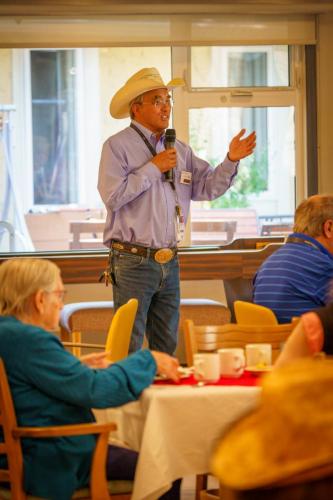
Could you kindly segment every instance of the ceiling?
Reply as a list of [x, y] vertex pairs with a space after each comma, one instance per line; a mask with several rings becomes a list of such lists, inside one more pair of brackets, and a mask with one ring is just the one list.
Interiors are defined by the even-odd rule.
[[148, 0], [142, 1], [134, 0], [17, 0], [0, 0], [0, 16], [33, 16], [37, 16], [86, 17], [107, 16], [125, 14], [197, 14], [214, 13], [243, 14], [318, 14], [333, 12], [333, 1], [329, 0], [312, 1], [308, 0], [231, 0]]

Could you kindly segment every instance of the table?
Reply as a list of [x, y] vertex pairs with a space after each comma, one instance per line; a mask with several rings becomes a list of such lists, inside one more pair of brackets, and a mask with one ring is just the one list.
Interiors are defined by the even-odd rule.
[[[104, 230], [105, 224], [105, 219], [92, 219], [80, 220], [72, 220], [70, 223], [70, 231], [73, 235], [73, 239], [70, 243], [70, 250], [85, 249], [94, 249], [98, 248], [102, 249], [104, 248], [102, 234]], [[82, 239], [82, 234], [86, 234], [84, 233], [89, 233], [89, 237]]]
[[261, 389], [257, 386], [252, 387], [236, 386], [202, 386], [153, 385], [145, 390], [138, 401], [127, 404], [121, 407], [102, 410], [94, 410], [97, 420], [101, 422], [110, 421], [117, 422], [118, 428], [115, 437], [130, 447], [140, 452], [134, 484], [132, 500], [149, 500], [156, 499], [169, 488], [173, 480], [190, 475], [201, 474], [209, 472], [211, 455], [222, 433], [243, 414], [256, 406]]

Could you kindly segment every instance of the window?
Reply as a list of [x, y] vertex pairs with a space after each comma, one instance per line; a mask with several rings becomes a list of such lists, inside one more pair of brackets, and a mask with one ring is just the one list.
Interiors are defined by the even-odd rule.
[[231, 46], [227, 47], [219, 46], [191, 47], [191, 88], [198, 88], [244, 87], [287, 87], [289, 84], [289, 46]]
[[282, 214], [292, 214], [294, 210], [295, 197], [294, 107], [234, 108], [202, 108], [189, 110], [190, 136], [190, 143], [198, 155], [216, 166], [228, 149], [229, 139], [233, 136], [244, 126], [248, 131], [257, 130], [257, 146], [254, 154], [242, 161], [234, 186], [223, 196], [211, 202], [194, 202], [195, 206], [203, 208], [242, 208], [255, 206], [259, 215], [266, 213], [272, 216]]
[[75, 77], [76, 77], [75, 56], [74, 50], [31, 50], [30, 55], [32, 125], [33, 167], [34, 205], [56, 205], [73, 203], [77, 202], [77, 185], [75, 181], [77, 177], [76, 112]]
[[[35, 250], [45, 251], [104, 248], [102, 241], [102, 222], [80, 235], [80, 222], [95, 220], [104, 221], [104, 208], [97, 189], [97, 176], [102, 145], [106, 138], [128, 125], [128, 120], [113, 120], [108, 113], [110, 98], [134, 72], [145, 66], [158, 66], [165, 81], [171, 80], [171, 47], [122, 47], [114, 48], [102, 47], [82, 49], [34, 49], [0, 50], [0, 116], [2, 120], [0, 127], [0, 218], [10, 225], [0, 225], [0, 252]], [[77, 244], [73, 240], [79, 237], [81, 241]]]
[[[295, 68], [302, 72], [303, 56], [302, 48], [284, 46], [229, 46], [160, 47], [99, 47], [68, 49], [0, 49], [0, 113], [2, 120], [0, 135], [0, 219], [8, 222], [13, 229], [11, 238], [7, 228], [0, 227], [0, 252], [16, 250], [60, 250], [102, 248], [102, 222], [93, 225], [94, 218], [103, 221], [104, 211], [96, 186], [101, 147], [106, 138], [128, 124], [128, 120], [112, 120], [108, 111], [110, 98], [132, 73], [145, 66], [157, 66], [166, 82], [174, 75], [187, 75], [187, 88], [175, 90], [174, 126], [180, 139], [189, 142], [198, 155], [217, 165], [227, 152], [230, 138], [242, 128], [257, 131], [257, 146], [255, 154], [243, 162], [235, 185], [221, 198], [212, 202], [193, 203], [193, 218], [222, 216], [234, 220], [236, 210], [254, 213], [255, 226], [238, 222], [236, 236], [259, 235], [264, 217], [278, 220], [293, 213], [295, 204], [296, 177], [302, 183], [305, 162], [302, 153], [304, 121], [303, 116], [304, 87], [295, 84]], [[92, 222], [88, 232], [80, 233], [80, 220]], [[205, 241], [210, 244], [219, 236], [208, 232]]]
[[[191, 47], [185, 60], [189, 61], [191, 76], [189, 94], [179, 103], [183, 110], [175, 116], [188, 115], [188, 140], [195, 152], [215, 167], [224, 159], [231, 138], [243, 128], [249, 133], [254, 129], [257, 134], [257, 146], [253, 155], [242, 161], [237, 178], [225, 195], [211, 202], [192, 202], [192, 244], [213, 243], [224, 244], [226, 235], [208, 230], [209, 223], [227, 219], [236, 222], [235, 237], [251, 237], [260, 235], [268, 226], [275, 227], [279, 222], [280, 230], [290, 232], [295, 206], [297, 161], [301, 160], [301, 152], [295, 148], [297, 134], [300, 134], [300, 105], [303, 89], [295, 84], [294, 73], [296, 65], [301, 66], [302, 54], [297, 48], [286, 46], [263, 46], [241, 47]], [[197, 234], [195, 228], [199, 219], [207, 220], [207, 235]], [[302, 143], [302, 137], [298, 135], [298, 144]]]

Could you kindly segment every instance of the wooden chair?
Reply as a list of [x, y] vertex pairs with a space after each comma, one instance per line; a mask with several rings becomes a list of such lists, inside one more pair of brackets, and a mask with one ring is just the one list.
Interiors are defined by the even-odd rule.
[[193, 354], [200, 352], [213, 352], [220, 348], [233, 347], [240, 347], [244, 348], [247, 343], [270, 343], [272, 346], [272, 360], [274, 362], [280, 351], [295, 325], [295, 323], [282, 324], [276, 325], [240, 325], [231, 323], [224, 325], [208, 325], [200, 326], [194, 325], [193, 320], [186, 320], [184, 324], [185, 343], [187, 364], [193, 366]]
[[[86, 353], [98, 349], [105, 349], [107, 335], [114, 313], [114, 306], [113, 301], [90, 301], [88, 302], [79, 302], [66, 304], [61, 311], [60, 322], [60, 338], [62, 342], [66, 347], [70, 347], [73, 355], [80, 357], [82, 348], [87, 349]], [[83, 336], [88, 338], [88, 342], [82, 342]], [[90, 343], [92, 339], [95, 343]]]
[[[75, 492], [73, 499], [81, 499], [102, 500], [110, 498], [113, 493], [118, 500], [130, 499], [133, 483], [129, 481], [107, 481], [105, 473], [105, 466], [109, 432], [116, 429], [116, 423], [93, 423], [44, 427], [18, 427], [12, 398], [3, 361], [0, 357], [0, 428], [3, 434], [3, 440], [0, 444], [0, 453], [6, 456], [9, 469], [0, 469], [0, 498], [10, 500], [41, 500], [36, 497], [28, 496], [23, 489], [23, 480], [24, 466], [21, 442], [21, 438], [34, 438], [38, 439], [77, 435], [98, 434], [95, 450], [93, 456], [89, 488], [83, 488]], [[8, 483], [9, 488], [5, 488], [3, 483]]]
[[[92, 301], [88, 302], [80, 302], [65, 304], [61, 312], [60, 325], [60, 339], [71, 351], [74, 355], [79, 357], [83, 348], [87, 352], [105, 348], [109, 328], [114, 315], [114, 306], [113, 301]], [[230, 311], [225, 305], [217, 301], [205, 298], [181, 298], [180, 305], [180, 316], [178, 334], [178, 343], [176, 355], [181, 363], [185, 363], [185, 355], [183, 325], [185, 319], [193, 319], [196, 324], [206, 324], [211, 323], [214, 317], [213, 323], [224, 324], [230, 322]], [[83, 342], [83, 337], [87, 340]]]
[[206, 298], [181, 298], [180, 305], [180, 312], [178, 332], [178, 343], [175, 355], [183, 365], [186, 361], [185, 347], [184, 328], [184, 323], [186, 319], [192, 319], [196, 325], [203, 325], [212, 323], [217, 324], [224, 324], [229, 323], [231, 317], [229, 308], [222, 303], [218, 301]]
[[[71, 347], [74, 355], [80, 356], [82, 348], [93, 350], [102, 349], [109, 351], [110, 355], [108, 357], [113, 363], [126, 357], [128, 354], [130, 339], [138, 305], [137, 299], [130, 299], [127, 303], [119, 307], [113, 315], [113, 301], [70, 304], [68, 306], [67, 311], [63, 312], [61, 318], [61, 338], [62, 342], [65, 347]], [[107, 335], [106, 341], [99, 343], [85, 343], [81, 341], [83, 332], [99, 334]], [[80, 319], [79, 324], [74, 325], [77, 315]], [[72, 337], [72, 341], [68, 341], [70, 333]], [[67, 331], [72, 328], [71, 333]]]
[[[240, 347], [244, 348], [247, 343], [270, 343], [272, 346], [272, 358], [274, 362], [280, 351], [282, 346], [288, 337], [294, 327], [294, 324], [272, 325], [240, 325], [231, 323], [223, 325], [195, 325], [193, 320], [186, 319], [184, 323], [185, 346], [186, 350], [186, 358], [188, 366], [193, 366], [193, 355], [198, 352], [213, 352], [220, 348], [233, 347]], [[200, 500], [200, 498], [214, 498], [214, 492], [211, 497], [207, 496], [203, 497], [207, 492], [207, 488], [208, 474], [201, 474], [196, 476], [196, 500]]]
[[235, 323], [236, 321], [234, 305], [237, 300], [241, 300], [251, 302], [253, 295], [253, 278], [247, 278], [240, 276], [242, 277], [237, 277], [223, 280], [224, 287], [227, 304], [230, 310], [231, 314], [231, 322]]
[[278, 321], [273, 311], [266, 307], [246, 301], [236, 300], [234, 303], [234, 309], [235, 313], [236, 323], [243, 325], [278, 325]]

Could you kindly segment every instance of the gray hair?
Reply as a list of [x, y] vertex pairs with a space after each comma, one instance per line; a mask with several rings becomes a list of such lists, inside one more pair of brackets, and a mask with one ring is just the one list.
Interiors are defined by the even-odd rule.
[[326, 221], [333, 218], [333, 196], [329, 195], [314, 195], [304, 200], [297, 208], [295, 213], [294, 232], [303, 233], [313, 237], [317, 237], [323, 234], [323, 226]]
[[133, 103], [134, 104], [142, 104], [143, 100], [143, 94], [140, 94], [140, 95], [136, 97], [130, 102], [129, 106], [130, 114], [130, 118], [133, 119], [135, 118], [134, 114], [132, 110]]
[[38, 290], [44, 290], [50, 292], [55, 288], [57, 280], [60, 275], [60, 269], [52, 262], [46, 259], [24, 258], [14, 258], [6, 261], [0, 265], [0, 314], [4, 316], [18, 316], [24, 313], [28, 313], [32, 297], [36, 294]]

